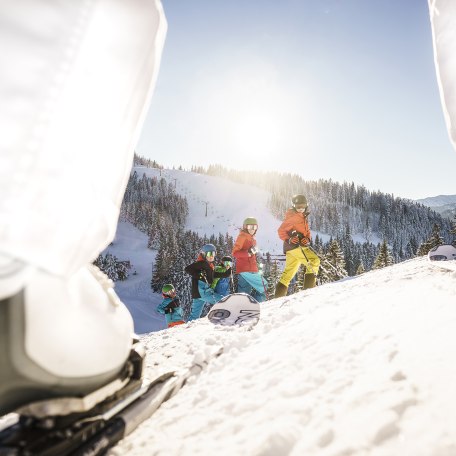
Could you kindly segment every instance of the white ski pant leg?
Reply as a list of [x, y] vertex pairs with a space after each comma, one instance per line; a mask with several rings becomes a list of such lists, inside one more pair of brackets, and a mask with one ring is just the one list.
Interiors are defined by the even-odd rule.
[[157, 74], [165, 34], [166, 24], [159, 0], [63, 0], [56, 2], [45, 0], [22, 0], [18, 2], [0, 2], [0, 9], [0, 184], [0, 256], [15, 258], [58, 275], [69, 275], [93, 260], [113, 239], [122, 198], [131, 167], [134, 150], [146, 112]]
[[441, 100], [445, 118], [450, 137], [454, 148], [456, 148], [456, 55], [455, 51], [456, 47], [456, 2], [453, 0], [428, 0], [430, 13], [434, 51], [434, 57]]
[[[167, 24], [159, 0], [0, 0], [0, 298], [12, 315], [5, 341], [11, 354], [20, 346], [24, 356], [22, 377], [28, 382], [37, 381], [40, 390], [60, 383], [70, 390], [89, 379], [92, 386], [119, 372], [129, 354], [133, 329], [132, 318], [125, 306], [117, 299], [111, 285], [89, 265], [114, 237], [120, 206], [130, 171], [135, 147], [155, 83]], [[4, 391], [18, 386], [5, 384]], [[47, 373], [37, 378], [37, 370]]]

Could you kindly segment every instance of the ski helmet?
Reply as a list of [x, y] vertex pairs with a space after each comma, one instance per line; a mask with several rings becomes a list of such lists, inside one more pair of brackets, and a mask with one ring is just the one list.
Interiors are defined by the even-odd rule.
[[258, 225], [257, 219], [253, 217], [247, 217], [243, 222], [243, 225], [244, 229], [247, 225]]
[[[212, 244], [206, 244], [201, 248], [201, 252], [204, 257], [211, 256], [215, 257], [216, 251], [216, 247]], [[211, 254], [213, 255], [210, 255]]]
[[308, 204], [307, 201], [306, 197], [302, 194], [297, 194], [292, 197], [292, 204], [294, 208], [297, 205], [304, 205], [307, 207]]
[[223, 258], [222, 256], [221, 263], [223, 263], [226, 267], [227, 263], [229, 263], [230, 267], [231, 267], [233, 263], [233, 259], [229, 256], [224, 256]]
[[173, 285], [171, 284], [165, 284], [162, 288], [162, 293], [164, 296], [168, 296], [173, 294], [174, 292], [175, 294], [175, 289]]

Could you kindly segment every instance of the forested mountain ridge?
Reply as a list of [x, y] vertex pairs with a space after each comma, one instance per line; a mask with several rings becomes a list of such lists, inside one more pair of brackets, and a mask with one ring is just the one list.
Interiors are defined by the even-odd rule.
[[426, 198], [417, 200], [417, 202], [429, 207], [436, 212], [440, 214], [445, 218], [452, 219], [456, 214], [456, 195], [438, 195], [440, 196], [430, 197]]
[[280, 219], [290, 204], [290, 196], [296, 193], [304, 193], [309, 203], [310, 214], [309, 219], [312, 230], [322, 232], [342, 241], [347, 235], [361, 237], [366, 243], [370, 243], [374, 237], [386, 240], [396, 261], [406, 260], [415, 256], [420, 244], [429, 238], [435, 225], [439, 225], [444, 242], [451, 242], [451, 221], [443, 217], [428, 207], [414, 201], [397, 197], [377, 191], [370, 191], [363, 186], [352, 183], [340, 183], [329, 180], [307, 181], [295, 174], [272, 172], [254, 172], [231, 170], [219, 165], [212, 165], [205, 169], [200, 167], [191, 169], [194, 171], [222, 177], [242, 183], [260, 186], [270, 192], [269, 209]]

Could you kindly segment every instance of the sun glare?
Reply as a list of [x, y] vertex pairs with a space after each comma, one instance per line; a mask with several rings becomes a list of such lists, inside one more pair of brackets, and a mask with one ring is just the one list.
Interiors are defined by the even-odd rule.
[[303, 101], [304, 92], [302, 88], [281, 80], [277, 69], [267, 64], [249, 64], [233, 67], [229, 72], [219, 73], [215, 68], [199, 80], [198, 89], [195, 93], [195, 99], [198, 106], [198, 114], [193, 116], [194, 134], [202, 147], [191, 155], [193, 160], [199, 156], [206, 158], [215, 154], [217, 161], [228, 166], [240, 166], [258, 169], [277, 169], [277, 159], [282, 156], [305, 150], [309, 139], [309, 123], [307, 109], [308, 104]]
[[276, 153], [280, 143], [281, 129], [280, 120], [275, 117], [274, 113], [268, 112], [262, 112], [252, 109], [251, 111], [240, 114], [233, 126], [232, 134], [233, 136], [233, 145], [237, 151], [248, 156], [252, 156], [258, 158], [265, 158], [271, 154]]

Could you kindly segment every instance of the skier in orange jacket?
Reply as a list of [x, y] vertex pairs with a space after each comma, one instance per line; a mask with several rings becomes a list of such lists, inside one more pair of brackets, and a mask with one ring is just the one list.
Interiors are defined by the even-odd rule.
[[311, 235], [307, 219], [308, 213], [308, 206], [306, 197], [301, 194], [292, 196], [292, 207], [286, 212], [284, 220], [278, 230], [279, 237], [284, 241], [284, 252], [286, 255], [286, 262], [284, 270], [276, 286], [275, 297], [282, 297], [287, 294], [288, 286], [290, 282], [297, 272], [301, 264], [305, 265], [306, 269], [304, 285], [304, 289], [313, 288], [316, 284], [316, 276], [318, 272], [320, 264], [320, 259], [312, 250], [307, 247], [311, 239]]

